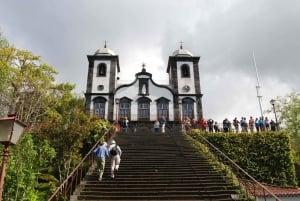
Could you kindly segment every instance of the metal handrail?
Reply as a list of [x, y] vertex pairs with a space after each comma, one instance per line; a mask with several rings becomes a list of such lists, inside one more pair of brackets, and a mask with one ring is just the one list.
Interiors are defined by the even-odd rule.
[[[255, 179], [231, 159], [224, 153], [207, 140], [207, 139], [200, 135], [196, 135], [200, 137], [200, 140], [204, 141], [209, 147], [209, 149], [215, 151], [214, 153], [215, 153], [219, 154], [216, 156], [220, 156], [229, 162], [231, 164], [225, 163], [222, 159], [222, 162], [226, 164], [231, 166], [231, 168], [235, 168], [236, 170], [235, 174], [238, 173], [243, 173], [245, 177], [249, 178], [247, 179], [243, 179], [241, 174], [237, 175], [239, 183], [240, 184], [245, 187], [246, 191], [246, 195], [250, 194], [255, 197], [257, 196], [256, 193], [258, 192], [262, 192], [262, 196], [263, 196], [265, 201], [268, 199], [273, 198], [277, 201], [281, 201], [281, 199], [279, 198], [266, 187]], [[238, 200], [240, 199], [235, 199]]]
[[111, 127], [108, 130], [95, 144], [90, 150], [83, 158], [80, 162], [74, 169], [61, 184], [53, 193], [49, 199], [47, 200], [50, 201], [70, 200], [70, 196], [72, 195], [75, 190], [77, 186], [89, 170], [89, 168], [93, 162], [93, 157], [92, 152], [103, 140], [105, 137], [108, 141], [109, 140], [113, 137], [114, 131], [114, 127], [116, 123], [113, 123]]

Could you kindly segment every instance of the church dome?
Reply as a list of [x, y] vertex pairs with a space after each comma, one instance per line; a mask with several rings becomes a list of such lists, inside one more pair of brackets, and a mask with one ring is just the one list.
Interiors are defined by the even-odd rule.
[[187, 56], [192, 57], [193, 55], [191, 52], [186, 49], [183, 48], [181, 44], [180, 49], [177, 50], [173, 52], [172, 56]]
[[116, 55], [115, 52], [110, 49], [106, 47], [106, 43], [105, 42], [104, 48], [98, 49], [95, 53], [94, 55]]

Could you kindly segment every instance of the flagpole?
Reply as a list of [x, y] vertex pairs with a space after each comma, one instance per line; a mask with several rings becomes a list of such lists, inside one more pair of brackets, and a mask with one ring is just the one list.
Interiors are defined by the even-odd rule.
[[260, 109], [261, 117], [263, 117], [262, 104], [261, 105], [262, 101], [262, 96], [260, 90], [260, 84], [259, 80], [258, 71], [255, 58], [254, 51], [253, 52], [253, 60], [256, 73], [257, 83], [256, 89], [257, 95], [258, 100]]

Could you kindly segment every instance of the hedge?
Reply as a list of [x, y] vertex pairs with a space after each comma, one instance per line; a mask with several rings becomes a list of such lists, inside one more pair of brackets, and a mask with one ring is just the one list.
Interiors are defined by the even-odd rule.
[[272, 185], [287, 186], [297, 186], [295, 168], [290, 141], [289, 135], [283, 132], [270, 132], [248, 133], [207, 133], [197, 130], [191, 130], [186, 134], [197, 140], [197, 135], [201, 135], [224, 153], [258, 181]]

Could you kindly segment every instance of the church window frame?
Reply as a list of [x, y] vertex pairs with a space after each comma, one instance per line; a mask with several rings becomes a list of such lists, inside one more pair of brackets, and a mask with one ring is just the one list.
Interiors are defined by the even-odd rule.
[[94, 99], [94, 116], [99, 117], [97, 118], [105, 119], [106, 111], [106, 104], [107, 100], [106, 99], [102, 97], [97, 97], [99, 98]]
[[138, 120], [141, 121], [149, 121], [150, 119], [150, 104], [151, 100], [147, 98], [141, 98], [139, 99], [138, 100]]
[[193, 99], [189, 98], [186, 98], [182, 99], [182, 110], [183, 118], [188, 117], [191, 119], [195, 118], [194, 117], [194, 103], [195, 101]]
[[184, 78], [190, 78], [191, 77], [190, 70], [190, 66], [187, 64], [182, 64], [180, 68], [181, 70], [181, 77]]
[[157, 100], [157, 117], [158, 119], [162, 117], [163, 115], [167, 120], [169, 116], [169, 100], [165, 98], [161, 98]]
[[97, 76], [100, 77], [105, 77], [106, 75], [107, 69], [107, 65], [104, 63], [100, 63], [97, 67]]
[[121, 100], [120, 98], [119, 113], [119, 118], [121, 119], [125, 117], [129, 118], [127, 119], [130, 120], [131, 114], [131, 100], [127, 98], [122, 98]]

